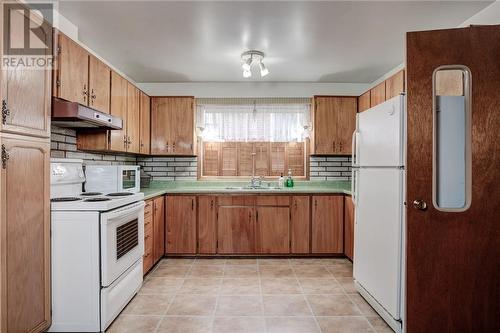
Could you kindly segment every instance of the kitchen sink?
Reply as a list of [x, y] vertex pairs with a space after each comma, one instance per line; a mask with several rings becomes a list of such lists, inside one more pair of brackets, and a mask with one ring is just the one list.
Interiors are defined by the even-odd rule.
[[257, 187], [247, 186], [239, 187], [227, 186], [229, 187], [225, 187], [225, 189], [230, 190], [277, 190], [282, 188], [276, 187], [269, 187], [265, 186]]

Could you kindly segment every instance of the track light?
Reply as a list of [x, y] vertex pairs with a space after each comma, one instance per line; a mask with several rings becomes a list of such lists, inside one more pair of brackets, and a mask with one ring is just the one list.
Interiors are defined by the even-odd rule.
[[252, 63], [255, 61], [259, 63], [261, 78], [269, 74], [269, 71], [263, 62], [264, 56], [265, 56], [263, 52], [255, 50], [245, 51], [241, 56], [243, 73], [243, 78], [248, 78], [252, 76], [251, 69]]

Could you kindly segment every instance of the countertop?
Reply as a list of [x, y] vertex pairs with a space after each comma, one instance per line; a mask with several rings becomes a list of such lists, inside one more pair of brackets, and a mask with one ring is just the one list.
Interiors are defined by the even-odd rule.
[[[232, 181], [152, 181], [149, 188], [141, 188], [141, 192], [144, 193], [145, 200], [164, 194], [236, 194], [240, 193], [245, 194], [327, 194], [335, 194], [337, 193], [351, 195], [351, 181], [295, 181], [295, 186], [291, 188], [277, 188], [277, 182], [273, 182], [263, 181], [262, 188], [255, 188], [257, 189], [248, 188], [250, 182]], [[270, 183], [271, 188], [267, 188]]]

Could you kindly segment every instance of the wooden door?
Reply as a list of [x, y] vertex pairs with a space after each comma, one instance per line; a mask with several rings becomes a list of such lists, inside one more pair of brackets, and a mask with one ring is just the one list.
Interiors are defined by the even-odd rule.
[[327, 96], [323, 97], [314, 97], [314, 125], [313, 152], [318, 155], [327, 154], [333, 154], [337, 128], [337, 116], [335, 112], [339, 109], [340, 99], [334, 97]]
[[154, 264], [163, 257], [165, 253], [165, 196], [161, 196], [153, 199], [153, 242]]
[[303, 142], [288, 142], [286, 145], [286, 160], [285, 167], [287, 171], [291, 170], [293, 176], [306, 176], [306, 167], [307, 163], [305, 160], [305, 153], [304, 155], [305, 143]]
[[247, 254], [256, 252], [255, 241], [255, 209], [252, 207], [246, 206], [219, 206], [218, 211], [218, 246], [217, 253], [222, 254]]
[[140, 146], [139, 153], [149, 155], [150, 153], [150, 136], [151, 120], [150, 97], [141, 91], [140, 94]]
[[170, 129], [173, 134], [172, 141], [172, 153], [176, 155], [194, 155], [194, 97], [172, 97], [172, 108], [173, 106], [172, 119], [170, 125]]
[[300, 254], [310, 253], [310, 196], [292, 196], [291, 201], [291, 249], [291, 253]]
[[260, 254], [286, 254], [290, 253], [290, 207], [276, 207], [271, 206], [267, 207], [256, 207], [256, 251]]
[[167, 204], [166, 213], [166, 223], [167, 227], [166, 244], [166, 254], [195, 254], [197, 249], [196, 244], [196, 196], [167, 196], [166, 199]]
[[[2, 118], [0, 124], [0, 131], [21, 134], [43, 137], [50, 137], [51, 69], [44, 69], [23, 68], [23, 66], [4, 66], [0, 73], [0, 92], [2, 103]], [[19, 38], [24, 38], [24, 31], [18, 31], [22, 29], [12, 29], [11, 36], [13, 42]], [[37, 37], [48, 43], [53, 29], [46, 30], [41, 31], [46, 33]], [[33, 15], [27, 19], [36, 26], [40, 25], [39, 19]], [[16, 15], [23, 16], [25, 12], [19, 11], [11, 11], [10, 15], [13, 20]], [[44, 56], [50, 56], [50, 47]], [[21, 20], [26, 17], [20, 17]]]
[[127, 81], [127, 152], [136, 153], [140, 153], [140, 92], [134, 85]]
[[379, 104], [384, 102], [386, 99], [386, 82], [384, 81], [373, 88], [371, 89], [370, 94], [370, 107], [373, 107]]
[[89, 63], [89, 53], [77, 43], [62, 33], [58, 33], [58, 50], [56, 84], [57, 88], [55, 93], [57, 97], [70, 101], [79, 103], [84, 105], [88, 105], [89, 85], [88, 87]]
[[50, 191], [50, 140], [25, 137], [8, 134], [0, 134], [1, 149], [9, 156], [4, 165], [0, 167], [0, 202], [1, 206], [0, 221], [0, 259], [1, 263], [0, 286], [1, 305], [0, 318], [0, 331], [5, 332], [42, 332], [50, 326], [51, 299], [50, 282]]
[[269, 161], [270, 153], [270, 142], [254, 142], [255, 164], [255, 175], [260, 176], [269, 176], [269, 171], [270, 159]]
[[405, 78], [404, 70], [402, 70], [392, 76], [388, 79], [386, 81], [386, 100], [390, 99], [404, 92], [405, 91], [405, 87], [404, 76]]
[[368, 91], [358, 97], [358, 112], [362, 112], [370, 108], [370, 91]]
[[221, 145], [221, 154], [220, 152], [221, 159], [219, 175], [224, 176], [237, 176], [238, 172], [238, 148], [237, 143], [233, 142], [223, 142], [219, 145]]
[[312, 253], [343, 253], [343, 196], [337, 195], [316, 195], [312, 197], [312, 245]]
[[337, 118], [337, 136], [335, 142], [335, 153], [342, 155], [350, 155], [352, 150], [352, 135], [355, 130], [356, 126], [357, 98], [353, 97], [342, 97], [340, 101], [340, 108], [336, 110]]
[[237, 165], [238, 169], [237, 176], [251, 176], [254, 169], [254, 159], [253, 152], [254, 144], [245, 142], [237, 142], [238, 150]]
[[[500, 64], [499, 60], [500, 44], [500, 25], [488, 26], [475, 26], [468, 28], [408, 33], [407, 38], [407, 165], [407, 195], [406, 302], [406, 332], [495, 332], [500, 330], [498, 318], [500, 311], [498, 284], [500, 280], [499, 260], [500, 231], [498, 213], [500, 209], [500, 151], [498, 125], [500, 121]], [[466, 65], [470, 69], [472, 80], [471, 129], [471, 203], [469, 208], [462, 212], [448, 212], [435, 209], [432, 198], [433, 146], [433, 114], [432, 81], [433, 72], [439, 65]], [[422, 200], [427, 203], [427, 211], [413, 207], [414, 200]]]
[[110, 105], [111, 83], [111, 71], [108, 66], [94, 56], [90, 55], [89, 58], [89, 106], [92, 108], [105, 113], [110, 113]]
[[220, 152], [221, 142], [203, 142], [202, 164], [202, 168], [201, 175], [204, 176], [219, 176], [219, 168]]
[[110, 113], [113, 115], [121, 118], [123, 122], [122, 126], [122, 130], [109, 130], [110, 140], [110, 145], [109, 149], [113, 151], [125, 152], [127, 149], [127, 130], [128, 126], [127, 111], [127, 99], [128, 81], [112, 70], [111, 75], [111, 94]]
[[153, 97], [151, 101], [152, 106], [151, 109], [151, 153], [154, 155], [164, 155], [172, 153], [172, 140], [173, 134], [171, 130], [174, 108], [173, 99], [166, 97]]
[[344, 199], [344, 253], [352, 262], [354, 255], [354, 205], [351, 196], [345, 196]]
[[215, 254], [217, 251], [217, 196], [198, 196], [198, 253], [203, 254]]

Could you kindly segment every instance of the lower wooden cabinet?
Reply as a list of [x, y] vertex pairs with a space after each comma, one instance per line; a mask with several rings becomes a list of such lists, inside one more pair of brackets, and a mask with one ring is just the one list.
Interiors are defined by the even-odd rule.
[[290, 208], [291, 212], [290, 216], [291, 233], [290, 237], [291, 245], [291, 254], [305, 254], [310, 253], [310, 196], [291, 196], [291, 204]]
[[345, 196], [344, 199], [344, 241], [344, 254], [352, 261], [354, 257], [354, 205], [351, 196]]
[[0, 259], [1, 263], [0, 286], [0, 332], [43, 332], [51, 325], [50, 251], [50, 143], [48, 139], [38, 139], [9, 134], [0, 134], [0, 143], [3, 162], [0, 166]]
[[256, 220], [254, 207], [250, 206], [220, 206], [218, 209], [218, 246], [217, 253], [222, 254], [250, 254], [256, 252], [256, 246], [255, 242], [256, 236], [255, 224]]
[[213, 254], [217, 253], [217, 196], [198, 196], [198, 253], [203, 254]]
[[257, 207], [256, 210], [256, 252], [260, 254], [286, 254], [290, 252], [290, 207], [271, 207]]
[[197, 250], [196, 227], [196, 213], [197, 209], [196, 196], [166, 196], [166, 224], [167, 228], [166, 239], [166, 254], [195, 254]]
[[155, 263], [163, 257], [165, 252], [165, 197], [161, 196], [153, 200], [153, 259]]
[[312, 198], [312, 245], [312, 253], [319, 254], [326, 253], [343, 254], [343, 210], [344, 200], [342, 195], [314, 195]]

